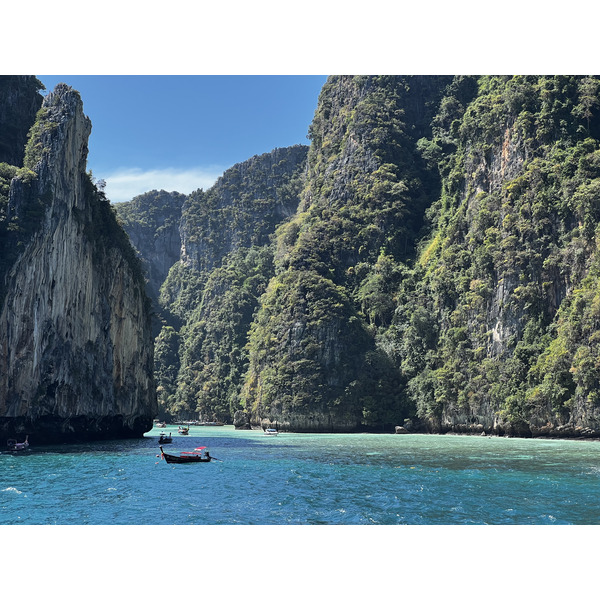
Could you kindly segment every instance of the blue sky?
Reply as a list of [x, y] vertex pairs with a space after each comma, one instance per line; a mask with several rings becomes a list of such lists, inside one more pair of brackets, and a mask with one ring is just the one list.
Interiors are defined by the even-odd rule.
[[254, 155], [295, 144], [310, 144], [306, 137], [326, 76], [228, 75], [96, 75], [54, 76], [37, 75], [49, 93], [58, 82], [63, 82], [78, 90], [82, 98], [85, 114], [92, 120], [92, 131], [89, 141], [88, 167], [96, 178], [107, 180], [106, 193], [112, 202], [126, 201], [153, 188], [188, 193], [198, 188], [207, 189], [225, 169]]

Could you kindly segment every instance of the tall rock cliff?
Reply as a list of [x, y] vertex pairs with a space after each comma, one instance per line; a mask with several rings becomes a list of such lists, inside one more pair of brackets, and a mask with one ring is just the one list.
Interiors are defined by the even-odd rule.
[[407, 414], [398, 374], [376, 343], [377, 327], [390, 322], [394, 307], [393, 294], [394, 280], [401, 276], [402, 263], [414, 253], [414, 243], [429, 201], [427, 192], [436, 182], [417, 150], [417, 139], [423, 136], [447, 78], [357, 77], [331, 77], [324, 86], [310, 131], [311, 143], [308, 159], [308, 174], [298, 214], [285, 228], [279, 229], [276, 274], [264, 297], [250, 336], [250, 366], [242, 396], [253, 423], [301, 431], [354, 431], [364, 426], [375, 430], [393, 427], [393, 422]]
[[158, 299], [160, 288], [164, 282], [172, 265], [179, 260], [181, 252], [181, 238], [179, 231], [182, 209], [187, 196], [179, 193], [153, 190], [136, 197], [129, 202], [115, 203], [114, 208], [122, 226], [129, 236], [132, 244], [138, 251], [147, 272], [149, 295]]
[[4, 247], [13, 249], [10, 263], [4, 265], [0, 319], [0, 437], [21, 437], [26, 433], [34, 443], [118, 437], [137, 436], [150, 429], [157, 410], [153, 373], [153, 350], [149, 312], [140, 265], [108, 202], [86, 174], [87, 141], [91, 128], [78, 93], [62, 83], [46, 97], [31, 132], [25, 156], [25, 168], [11, 181], [7, 221], [11, 224], [4, 232]]
[[14, 76], [0, 75], [0, 163], [6, 163], [17, 166], [22, 166], [24, 153], [28, 133], [35, 120], [36, 114], [40, 107], [43, 99], [39, 92], [44, 86], [35, 76]]
[[193, 192], [184, 203], [180, 225], [181, 258], [170, 270], [160, 294], [161, 314], [166, 324], [157, 339], [157, 380], [160, 406], [173, 415], [210, 420], [230, 420], [239, 406], [239, 392], [247, 364], [247, 336], [259, 298], [274, 273], [272, 239], [277, 228], [296, 214], [306, 166], [307, 147], [298, 145], [255, 156], [228, 169], [210, 189]]
[[170, 268], [180, 259], [181, 249], [181, 237], [179, 232], [182, 208], [187, 196], [179, 193], [153, 190], [137, 196], [128, 202], [117, 203], [113, 205], [121, 225], [128, 235], [131, 242], [138, 252], [143, 265], [147, 282], [147, 292], [153, 304], [153, 313], [156, 317], [152, 334], [158, 335], [161, 326], [160, 311], [158, 300], [161, 287], [168, 275]]
[[598, 333], [598, 236], [600, 219], [599, 80], [593, 77], [557, 76], [456, 78], [441, 104], [431, 138], [421, 142], [424, 155], [439, 165], [443, 183], [441, 194], [430, 210], [432, 232], [422, 250], [414, 273], [405, 283], [389, 339], [397, 363], [408, 380], [407, 389], [429, 431], [480, 432], [567, 436], [600, 435], [600, 383]]

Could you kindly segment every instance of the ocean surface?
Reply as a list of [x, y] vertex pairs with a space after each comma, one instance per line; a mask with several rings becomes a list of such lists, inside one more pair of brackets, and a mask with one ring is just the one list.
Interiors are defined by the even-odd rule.
[[[163, 429], [153, 429], [141, 439], [72, 445], [36, 446], [34, 439], [28, 452], [0, 454], [0, 525], [25, 524], [92, 525], [224, 525], [449, 525], [472, 524], [518, 525], [600, 524], [600, 442], [437, 435], [311, 434], [282, 433], [276, 437], [265, 436], [261, 431], [235, 431], [233, 427], [191, 426], [190, 436], [179, 436], [175, 425]], [[159, 457], [158, 437], [161, 432], [172, 433], [174, 443], [163, 446], [166, 452], [192, 451], [196, 446], [206, 446], [217, 460], [206, 464], [169, 465]]]

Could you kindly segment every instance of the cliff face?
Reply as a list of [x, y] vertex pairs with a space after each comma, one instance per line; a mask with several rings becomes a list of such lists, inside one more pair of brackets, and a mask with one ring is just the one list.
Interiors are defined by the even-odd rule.
[[295, 181], [300, 175], [306, 159], [307, 149], [304, 145], [287, 148], [278, 148], [269, 153], [255, 156], [227, 170], [209, 190], [193, 192], [184, 206], [180, 230], [182, 239], [181, 260], [184, 265], [198, 271], [207, 271], [219, 265], [224, 256], [241, 247], [260, 246], [266, 244], [278, 224], [295, 214], [298, 204], [298, 199]]
[[88, 138], [92, 125], [84, 114], [78, 92], [60, 84], [45, 100], [26, 152], [26, 163], [35, 175], [20, 176], [12, 180], [9, 198], [9, 218], [17, 225], [15, 239], [19, 247], [12, 265], [5, 275], [0, 320], [0, 428], [3, 437], [21, 437], [26, 433], [36, 443], [139, 435], [151, 428], [156, 406], [153, 372], [153, 352], [147, 300], [138, 264], [120, 229], [108, 203], [94, 187], [85, 172]]
[[[254, 425], [277, 422], [278, 426], [300, 431], [354, 431], [362, 427], [380, 430], [406, 413], [397, 373], [376, 341], [376, 324], [389, 323], [394, 302], [378, 299], [394, 291], [382, 278], [382, 272], [389, 272], [392, 282], [404, 260], [414, 251], [413, 244], [427, 203], [424, 182], [431, 179], [416, 150], [417, 135], [422, 135], [428, 110], [425, 100], [438, 96], [444, 79], [432, 78], [428, 94], [421, 79], [385, 77], [333, 77], [324, 86], [311, 128], [307, 179], [299, 212], [287, 227], [279, 229], [276, 275], [264, 297], [250, 336], [250, 364], [242, 397]], [[371, 315], [369, 324], [365, 311]]]
[[[181, 259], [171, 268], [161, 291], [160, 300], [163, 318], [168, 324], [157, 338], [157, 355], [169, 358], [156, 364], [159, 401], [164, 410], [183, 417], [210, 420], [230, 420], [239, 405], [239, 393], [247, 362], [247, 336], [259, 298], [273, 274], [273, 252], [270, 241], [278, 227], [296, 213], [306, 165], [307, 146], [292, 146], [253, 157], [227, 170], [209, 190], [191, 193], [183, 205], [180, 228], [181, 242]], [[174, 359], [173, 344], [176, 339], [180, 345], [178, 357]]]
[[114, 205], [115, 210], [123, 227], [129, 236], [132, 244], [139, 252], [148, 277], [148, 289], [150, 297], [157, 299], [161, 285], [165, 280], [172, 265], [179, 260], [181, 251], [181, 238], [179, 232], [182, 207], [187, 197], [177, 192], [170, 192], [154, 190], [133, 198], [130, 202], [118, 203]]
[[0, 75], [0, 163], [4, 162], [16, 166], [22, 166], [24, 151], [28, 133], [35, 120], [36, 114], [42, 103], [42, 97], [38, 92], [44, 87], [34, 76], [12, 76]]
[[[438, 128], [425, 148], [437, 156], [443, 183], [440, 197], [429, 212], [435, 225], [409, 284], [404, 288], [390, 335], [397, 362], [409, 380], [407, 389], [429, 431], [569, 436], [600, 435], [600, 406], [596, 392], [600, 377], [596, 366], [598, 321], [595, 306], [597, 290], [598, 175], [598, 80], [591, 77], [480, 77], [476, 96], [463, 103], [450, 91], [438, 116]], [[451, 151], [436, 153], [445, 144]]]

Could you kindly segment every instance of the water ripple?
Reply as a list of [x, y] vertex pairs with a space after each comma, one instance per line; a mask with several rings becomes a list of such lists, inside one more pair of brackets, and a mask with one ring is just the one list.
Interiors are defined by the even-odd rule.
[[33, 447], [26, 457], [7, 457], [0, 468], [0, 524], [26, 523], [31, 524], [338, 524], [342, 525], [449, 524], [599, 524], [600, 512], [596, 501], [600, 487], [600, 444], [569, 441], [529, 440], [451, 436], [337, 435], [282, 434], [277, 438], [265, 438], [260, 431], [238, 432], [229, 427], [199, 428], [187, 439], [175, 439], [172, 453], [205, 445], [223, 462], [195, 465], [169, 465], [157, 459], [157, 432], [143, 439], [72, 446]]

